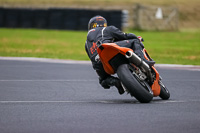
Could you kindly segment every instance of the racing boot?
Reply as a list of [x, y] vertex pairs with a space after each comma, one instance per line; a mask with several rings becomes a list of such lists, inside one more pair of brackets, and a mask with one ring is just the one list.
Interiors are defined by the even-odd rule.
[[118, 90], [118, 92], [121, 96], [125, 91], [123, 87], [122, 88], [121, 82], [118, 78], [115, 78], [114, 81], [114, 85]]
[[119, 79], [115, 77], [111, 76], [109, 76], [109, 77], [102, 81], [101, 84], [105, 89], [106, 86], [107, 89], [111, 87], [109, 86], [115, 86], [118, 90], [119, 94], [121, 95], [125, 92], [123, 88]]

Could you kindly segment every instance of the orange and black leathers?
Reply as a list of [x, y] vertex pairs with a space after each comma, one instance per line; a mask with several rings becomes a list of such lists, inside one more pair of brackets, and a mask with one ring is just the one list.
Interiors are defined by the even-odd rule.
[[[130, 48], [133, 48], [133, 41], [131, 41], [131, 39], [135, 40], [139, 41], [138, 40], [137, 36], [131, 33], [128, 34], [123, 32], [114, 26], [109, 26], [107, 27], [99, 27], [92, 29], [88, 32], [87, 39], [85, 45], [85, 49], [92, 63], [93, 67], [96, 71], [99, 76], [99, 78], [100, 82], [105, 79], [109, 77], [110, 75], [105, 72], [102, 64], [99, 58], [97, 51], [97, 44], [95, 44], [99, 41], [102, 43], [112, 43], [114, 42], [119, 45], [122, 46]], [[106, 87], [107, 86], [103, 87], [106, 88]], [[128, 40], [130, 41], [127, 41]]]

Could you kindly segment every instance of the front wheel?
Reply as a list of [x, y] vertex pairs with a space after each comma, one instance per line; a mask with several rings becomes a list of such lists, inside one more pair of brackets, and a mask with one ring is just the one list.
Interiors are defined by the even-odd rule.
[[133, 96], [139, 101], [142, 103], [146, 103], [150, 102], [153, 98], [153, 93], [150, 87], [146, 81], [142, 80], [138, 77], [136, 73], [133, 72], [130, 68], [128, 64], [122, 64], [122, 65], [118, 67], [117, 74], [122, 83], [129, 92], [130, 92], [131, 96]]
[[159, 80], [160, 87], [161, 89], [159, 97], [163, 99], [164, 100], [168, 100], [170, 96], [170, 93], [166, 86], [160, 81]]

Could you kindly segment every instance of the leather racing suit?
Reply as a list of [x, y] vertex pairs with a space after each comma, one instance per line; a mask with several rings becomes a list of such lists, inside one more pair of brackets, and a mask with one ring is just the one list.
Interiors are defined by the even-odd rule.
[[[92, 63], [92, 65], [94, 69], [97, 73], [99, 77], [99, 82], [106, 90], [106, 88], [110, 88], [110, 86], [115, 86], [117, 87], [120, 94], [122, 93], [123, 95], [123, 91], [120, 92], [119, 88], [119, 84], [116, 85], [116, 80], [118, 80], [117, 78], [113, 77], [106, 73], [100, 60], [97, 52], [97, 47], [96, 43], [98, 42], [105, 43], [111, 43], [115, 42], [117, 45], [130, 48], [134, 50], [135, 53], [141, 56], [143, 56], [143, 53], [142, 55], [141, 51], [144, 47], [142, 43], [140, 43], [140, 42], [136, 35], [131, 33], [125, 33], [120, 30], [114, 26], [110, 26], [106, 27], [99, 27], [89, 30], [87, 35], [87, 39], [85, 45], [85, 49]], [[135, 52], [139, 51], [138, 52], [138, 53]]]

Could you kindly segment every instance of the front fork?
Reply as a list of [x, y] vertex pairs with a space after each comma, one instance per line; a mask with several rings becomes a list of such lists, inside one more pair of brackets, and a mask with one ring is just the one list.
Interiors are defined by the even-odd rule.
[[155, 97], [160, 95], [160, 90], [161, 90], [159, 82], [160, 82], [160, 76], [158, 72], [154, 66], [152, 66], [152, 68], [155, 73], [155, 79], [151, 87], [154, 95]]
[[[151, 87], [154, 94], [154, 96], [159, 96], [160, 94], [160, 89], [161, 91], [160, 84], [159, 83], [162, 78], [159, 74], [155, 67], [153, 66], [151, 66], [152, 69], [155, 73], [155, 78], [153, 83]], [[149, 55], [145, 48], [143, 50], [144, 57], [148, 60], [152, 61], [153, 60]]]

